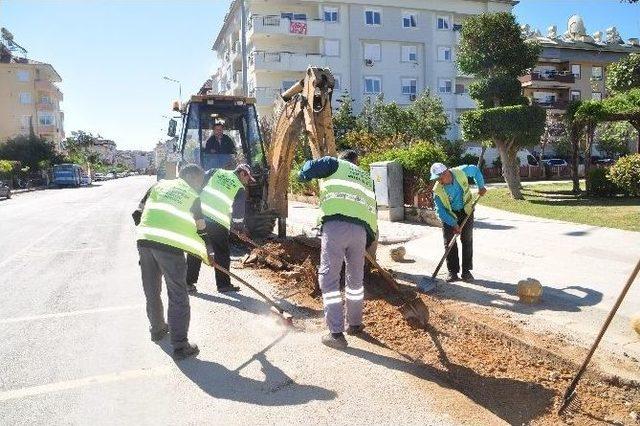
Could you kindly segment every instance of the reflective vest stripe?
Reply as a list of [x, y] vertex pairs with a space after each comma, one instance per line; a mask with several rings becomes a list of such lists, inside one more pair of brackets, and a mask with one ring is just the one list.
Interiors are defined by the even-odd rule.
[[233, 200], [231, 199], [226, 195], [220, 191], [216, 189], [209, 186], [204, 186], [203, 191], [212, 196], [219, 199], [225, 204], [231, 208], [233, 205]]
[[193, 253], [205, 258], [207, 256], [204, 244], [198, 244], [197, 242], [186, 236], [169, 230], [144, 226], [140, 225], [137, 230], [137, 232], [140, 238], [147, 239], [144, 237], [153, 236], [168, 240], [176, 241], [192, 249]]
[[228, 229], [231, 227], [232, 213], [234, 200], [238, 192], [243, 186], [234, 171], [224, 170], [217, 170], [211, 177], [203, 189], [200, 196], [202, 209], [204, 215]]
[[[463, 191], [463, 209], [467, 215], [471, 213], [472, 197], [467, 176], [460, 168], [452, 168], [451, 171], [455, 179], [461, 187]], [[433, 191], [434, 195], [438, 196], [446, 209], [452, 217], [455, 217], [448, 194], [446, 192], [443, 185], [440, 184], [440, 182], [436, 182]]]
[[215, 220], [228, 227], [230, 226], [231, 221], [229, 217], [218, 211], [208, 205], [203, 203], [201, 206], [202, 212], [207, 216]]
[[175, 207], [165, 203], [159, 202], [145, 202], [145, 208], [151, 210], [160, 210], [180, 218], [189, 222], [196, 223], [192, 215], [188, 213], [184, 212], [180, 210]]
[[363, 187], [363, 186], [354, 182], [342, 179], [330, 178], [332, 179], [326, 179], [321, 181], [320, 185], [321, 189], [327, 189], [334, 186], [340, 187], [341, 186], [346, 187], [357, 190], [361, 192], [368, 197], [375, 200], [375, 193], [372, 191]]

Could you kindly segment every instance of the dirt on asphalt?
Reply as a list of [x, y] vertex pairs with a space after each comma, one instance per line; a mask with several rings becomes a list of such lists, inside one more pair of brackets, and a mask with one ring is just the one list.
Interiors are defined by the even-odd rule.
[[[453, 302], [419, 294], [430, 310], [429, 325], [425, 330], [407, 322], [397, 309], [402, 303], [399, 297], [388, 291], [388, 286], [379, 274], [373, 272], [365, 275], [365, 298], [364, 317], [367, 336], [420, 365], [427, 379], [455, 389], [511, 424], [640, 424], [640, 384], [609, 375], [591, 366], [577, 388], [578, 396], [562, 417], [556, 413], [561, 397], [586, 353], [584, 349], [572, 345], [554, 336], [536, 334], [511, 321]], [[270, 254], [294, 264], [304, 265], [299, 272], [269, 270], [263, 262], [253, 264], [274, 284], [279, 295], [318, 315], [323, 307], [317, 287], [317, 267], [319, 263], [319, 250], [315, 241], [282, 240], [268, 243], [263, 246]], [[408, 294], [415, 294], [412, 288], [405, 288]]]

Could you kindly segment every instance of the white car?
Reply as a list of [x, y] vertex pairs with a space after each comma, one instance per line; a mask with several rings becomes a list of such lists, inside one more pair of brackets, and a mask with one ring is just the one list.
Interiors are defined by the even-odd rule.
[[82, 175], [81, 178], [81, 185], [86, 186], [88, 186], [92, 184], [92, 180], [90, 176], [88, 175]]
[[552, 158], [554, 159], [549, 159], [543, 160], [544, 163], [552, 167], [561, 167], [568, 166], [568, 164], [565, 160], [556, 158]]

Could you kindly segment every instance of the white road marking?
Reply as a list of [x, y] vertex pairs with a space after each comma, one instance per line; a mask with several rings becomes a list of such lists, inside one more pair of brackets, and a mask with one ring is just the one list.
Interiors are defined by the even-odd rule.
[[138, 309], [142, 309], [143, 305], [128, 305], [126, 306], [122, 306], [99, 308], [83, 310], [55, 313], [31, 316], [27, 316], [3, 319], [0, 319], [0, 324], [5, 324], [21, 322], [47, 319], [68, 317], [89, 314], [109, 312]]
[[166, 366], [156, 367], [132, 370], [102, 375], [91, 376], [84, 378], [47, 384], [0, 392], [0, 402], [32, 396], [74, 389], [86, 386], [110, 383], [140, 378], [159, 376], [165, 375], [171, 371], [171, 367]]

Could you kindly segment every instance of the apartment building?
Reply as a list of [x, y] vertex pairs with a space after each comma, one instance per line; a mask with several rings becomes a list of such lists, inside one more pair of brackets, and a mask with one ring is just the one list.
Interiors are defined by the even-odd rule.
[[[475, 103], [467, 93], [471, 78], [460, 73], [456, 66], [456, 48], [463, 19], [468, 16], [488, 12], [510, 11], [515, 2], [508, 0], [407, 0], [400, 2], [388, 0], [356, 0], [337, 2], [302, 0], [295, 1], [245, 0], [248, 18], [247, 37], [249, 95], [256, 98], [258, 113], [263, 116], [272, 114], [275, 96], [301, 78], [309, 65], [331, 68], [336, 78], [336, 100], [343, 91], [348, 91], [355, 100], [354, 108], [358, 111], [364, 99], [382, 94], [387, 101], [408, 104], [420, 93], [427, 88], [441, 97], [450, 120], [453, 124], [448, 134], [449, 138], [458, 138], [459, 131], [455, 121], [462, 112], [475, 107]], [[233, 95], [242, 94], [241, 24], [240, 1], [234, 0], [213, 46], [221, 65], [211, 78], [212, 92]]]
[[54, 142], [57, 148], [61, 150], [61, 142], [65, 138], [64, 129], [64, 115], [60, 108], [60, 104], [63, 100], [63, 94], [55, 84], [63, 81], [52, 65], [24, 58], [6, 55], [0, 63], [0, 143], [9, 138], [19, 135], [27, 135], [32, 127], [34, 133]]
[[605, 86], [607, 65], [633, 53], [640, 53], [640, 44], [638, 38], [630, 38], [625, 43], [615, 27], [610, 27], [604, 32], [598, 31], [588, 36], [583, 19], [578, 14], [569, 18], [566, 32], [560, 36], [555, 25], [548, 28], [546, 36], [526, 25], [521, 28], [527, 38], [539, 42], [543, 49], [537, 64], [529, 73], [520, 78], [524, 94], [534, 102], [550, 110], [550, 113], [562, 113], [571, 100], [590, 99], [600, 100], [607, 95]]

